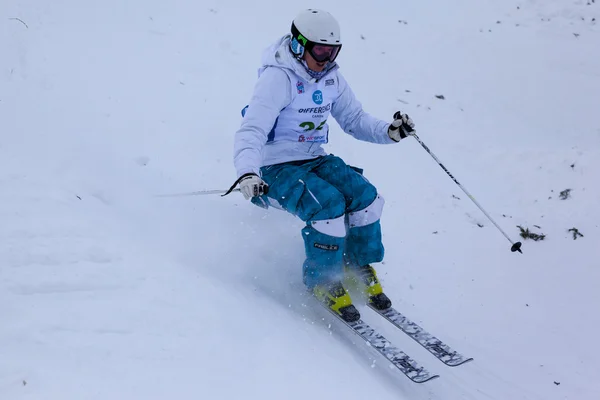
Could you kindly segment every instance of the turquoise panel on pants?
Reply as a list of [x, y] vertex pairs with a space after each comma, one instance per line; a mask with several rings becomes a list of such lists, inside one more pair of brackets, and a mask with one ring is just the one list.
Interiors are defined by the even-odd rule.
[[344, 260], [356, 266], [382, 261], [384, 250], [381, 240], [381, 233], [379, 221], [363, 226], [354, 227], [348, 230], [346, 234], [336, 236], [318, 231], [318, 225], [311, 225], [316, 221], [332, 220], [343, 216], [347, 213], [362, 210], [369, 206], [377, 196], [376, 188], [360, 174], [338, 157], [332, 155], [328, 155], [311, 160], [291, 162], [263, 167], [261, 171], [263, 180], [269, 185], [268, 199], [276, 200], [282, 208], [308, 223], [301, 232], [305, 243], [306, 259], [303, 265], [304, 283], [310, 288], [318, 284], [337, 279], [342, 275]]

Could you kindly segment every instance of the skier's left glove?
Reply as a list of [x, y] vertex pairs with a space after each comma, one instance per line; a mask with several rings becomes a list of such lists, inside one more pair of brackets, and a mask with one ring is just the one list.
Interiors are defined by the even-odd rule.
[[394, 115], [394, 121], [390, 125], [388, 129], [388, 136], [394, 141], [398, 142], [402, 139], [406, 138], [410, 133], [414, 131], [414, 127], [415, 125], [411, 118], [407, 114], [397, 111]]

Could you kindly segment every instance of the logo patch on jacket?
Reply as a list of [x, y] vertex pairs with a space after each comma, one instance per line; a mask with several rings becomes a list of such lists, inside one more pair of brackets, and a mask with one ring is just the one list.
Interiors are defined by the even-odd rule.
[[303, 82], [299, 81], [298, 80], [296, 85], [297, 89], [297, 93], [300, 94], [304, 93], [305, 89], [304, 88]]
[[330, 86], [335, 84], [335, 79], [331, 78], [333, 79], [327, 79], [325, 82], [325, 86]]
[[314, 102], [318, 105], [319, 105], [323, 103], [323, 92], [322, 94], [321, 90], [317, 90], [313, 93], [312, 97]]
[[310, 142], [327, 143], [327, 136], [325, 135], [314, 135], [306, 137], [305, 135], [299, 135], [298, 142]]
[[339, 247], [338, 245], [331, 245], [316, 243], [314, 243], [314, 247], [322, 250], [331, 251], [336, 251], [340, 248]]

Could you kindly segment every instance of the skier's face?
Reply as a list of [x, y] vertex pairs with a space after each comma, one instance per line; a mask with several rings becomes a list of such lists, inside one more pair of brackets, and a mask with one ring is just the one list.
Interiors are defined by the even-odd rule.
[[328, 63], [328, 61], [318, 62], [311, 56], [309, 52], [305, 52], [304, 54], [304, 58], [306, 62], [309, 69], [316, 72], [320, 72], [324, 70]]

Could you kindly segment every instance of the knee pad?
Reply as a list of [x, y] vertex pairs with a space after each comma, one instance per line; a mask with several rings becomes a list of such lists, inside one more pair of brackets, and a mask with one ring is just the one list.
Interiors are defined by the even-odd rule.
[[364, 226], [372, 224], [376, 222], [380, 219], [385, 201], [383, 197], [379, 194], [377, 194], [375, 199], [365, 208], [361, 210], [348, 213], [348, 223], [351, 228]]
[[321, 233], [330, 236], [341, 238], [346, 236], [345, 216], [343, 214], [342, 216], [332, 219], [311, 221], [308, 223], [312, 228]]

